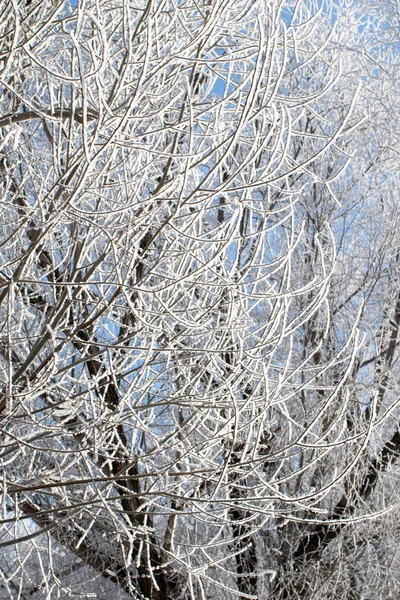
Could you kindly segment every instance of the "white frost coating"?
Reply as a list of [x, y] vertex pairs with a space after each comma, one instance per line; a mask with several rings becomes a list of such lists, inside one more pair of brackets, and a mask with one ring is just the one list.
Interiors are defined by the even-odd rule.
[[[7, 2], [0, 27], [0, 392], [2, 512], [0, 546], [0, 597], [42, 599], [103, 597], [163, 599], [259, 598], [318, 600], [346, 597], [356, 587], [359, 598], [377, 597], [374, 586], [386, 560], [395, 563], [392, 478], [400, 448], [398, 433], [398, 331], [400, 323], [398, 211], [397, 207], [399, 110], [396, 2], [359, 11], [356, 3], [282, 0], [109, 0], [69, 2]], [[391, 541], [385, 560], [371, 522]], [[381, 593], [396, 593], [396, 567]]]

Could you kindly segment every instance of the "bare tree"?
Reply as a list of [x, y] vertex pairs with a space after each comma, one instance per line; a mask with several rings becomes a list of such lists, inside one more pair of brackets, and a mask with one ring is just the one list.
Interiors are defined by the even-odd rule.
[[[382, 85], [396, 104], [396, 86], [389, 82], [394, 60], [387, 41], [377, 48], [373, 37], [385, 27], [372, 11], [369, 31], [362, 32], [357, 7], [322, 6], [310, 0], [208, 0], [198, 3], [165, 0], [49, 2], [7, 2], [1, 14], [0, 63], [1, 72], [0, 161], [2, 211], [0, 225], [0, 379], [2, 506], [0, 547], [1, 589], [5, 598], [113, 597], [158, 600], [225, 598], [366, 598], [387, 559], [395, 561], [393, 520], [386, 518], [395, 496], [389, 479], [400, 451], [396, 383], [400, 310], [396, 201], [391, 195], [396, 177], [396, 132], [387, 129], [388, 110], [379, 104]], [[376, 531], [390, 532], [391, 548], [385, 555]], [[386, 68], [376, 74], [372, 61]], [[390, 577], [384, 590], [394, 590]]]

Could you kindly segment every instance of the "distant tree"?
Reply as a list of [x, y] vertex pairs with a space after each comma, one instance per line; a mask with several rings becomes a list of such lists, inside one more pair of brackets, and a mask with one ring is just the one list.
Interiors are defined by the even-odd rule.
[[393, 483], [400, 446], [398, 399], [398, 355], [400, 314], [398, 182], [398, 58], [387, 28], [387, 7], [371, 6], [366, 16], [355, 3], [337, 5], [309, 0], [174, 0], [82, 0], [71, 2], [7, 2], [1, 14], [0, 59], [0, 393], [2, 509], [0, 547], [0, 585], [4, 598], [125, 598], [156, 600], [239, 598], [268, 599], [385, 598], [396, 589], [396, 492]]

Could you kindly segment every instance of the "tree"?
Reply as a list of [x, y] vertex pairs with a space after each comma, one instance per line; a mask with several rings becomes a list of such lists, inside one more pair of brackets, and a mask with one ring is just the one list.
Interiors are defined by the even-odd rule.
[[[398, 105], [389, 75], [394, 61], [387, 40], [378, 48], [372, 37], [385, 29], [373, 13], [356, 46], [354, 32], [361, 28], [357, 7], [320, 6], [312, 1], [208, 0], [201, 3], [155, 0], [62, 3], [45, 1], [7, 4], [4, 10], [0, 53], [2, 74], [0, 167], [2, 188], [0, 298], [1, 445], [3, 504], [0, 566], [2, 588], [7, 598], [103, 597], [163, 599], [248, 598], [361, 598], [370, 593], [384, 560], [376, 531], [392, 531], [388, 510], [394, 499], [389, 479], [400, 451], [396, 389], [399, 325], [397, 208], [389, 195], [396, 177], [396, 133], [385, 128], [389, 112], [378, 104], [382, 85], [391, 97], [390, 111]], [[368, 51], [361, 60], [356, 56], [363, 42]], [[366, 575], [359, 572], [366, 563], [373, 565]]]

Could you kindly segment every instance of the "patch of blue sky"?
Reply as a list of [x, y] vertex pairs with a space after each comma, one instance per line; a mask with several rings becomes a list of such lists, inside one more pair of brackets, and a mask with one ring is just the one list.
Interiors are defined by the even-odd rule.
[[[338, 17], [338, 10], [343, 1], [339, 0], [308, 0], [303, 4], [309, 11], [311, 15], [316, 15], [320, 12], [321, 16], [329, 17], [332, 24], [336, 22]], [[298, 2], [292, 2], [283, 5], [280, 16], [286, 27], [295, 26], [301, 24], [302, 20], [299, 16], [298, 9]]]
[[225, 92], [226, 84], [225, 80], [219, 77], [217, 77], [212, 88], [212, 92], [218, 96], [223, 97]]

